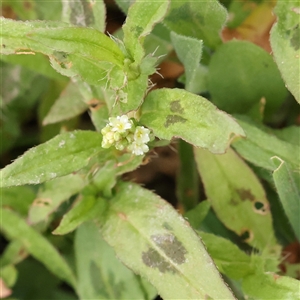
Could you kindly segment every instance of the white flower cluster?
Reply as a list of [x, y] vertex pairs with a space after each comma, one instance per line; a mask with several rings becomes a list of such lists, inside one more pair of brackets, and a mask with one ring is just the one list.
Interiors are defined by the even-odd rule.
[[111, 117], [109, 118], [109, 122], [101, 131], [103, 136], [102, 145], [103, 148], [108, 148], [114, 145], [116, 149], [121, 151], [126, 150], [131, 152], [136, 155], [142, 155], [150, 150], [147, 144], [150, 140], [150, 130], [142, 126], [135, 126], [132, 120], [129, 119], [127, 115], [121, 115], [123, 116]]

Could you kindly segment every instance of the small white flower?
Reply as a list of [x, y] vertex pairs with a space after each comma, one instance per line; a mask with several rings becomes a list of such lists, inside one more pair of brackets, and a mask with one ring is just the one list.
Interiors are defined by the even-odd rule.
[[131, 120], [130, 121], [127, 115], [121, 115], [123, 116], [118, 116], [115, 118], [113, 117], [109, 118], [109, 126], [111, 126], [111, 130], [115, 132], [123, 133], [125, 132], [132, 127], [133, 124]]
[[150, 135], [150, 130], [142, 126], [138, 126], [135, 131], [134, 134], [134, 141], [140, 144], [149, 142], [150, 140], [149, 133]]
[[138, 155], [142, 155], [147, 152], [149, 151], [149, 147], [145, 144], [141, 143], [136, 143], [138, 142], [134, 141], [128, 146], [128, 150], [130, 150], [133, 154]]
[[117, 150], [122, 151], [124, 150], [132, 152], [135, 155], [143, 155], [150, 150], [147, 144], [151, 139], [150, 134], [150, 130], [143, 126], [139, 126], [135, 127], [133, 121], [129, 119], [127, 115], [121, 115], [123, 116], [111, 117], [109, 118], [109, 122], [101, 131], [103, 136], [102, 145], [103, 148], [108, 148], [114, 146]]

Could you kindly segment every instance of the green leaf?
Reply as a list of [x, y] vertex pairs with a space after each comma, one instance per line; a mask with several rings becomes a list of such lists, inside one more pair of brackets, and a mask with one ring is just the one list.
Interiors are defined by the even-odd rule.
[[278, 275], [274, 273], [266, 273], [264, 274], [257, 274], [249, 276], [244, 279], [242, 284], [245, 295], [255, 300], [264, 299], [277, 299], [275, 300], [298, 299], [299, 297], [299, 281], [295, 279], [288, 277]]
[[18, 16], [16, 18], [11, 12], [9, 13], [14, 19], [27, 20], [37, 20], [35, 19], [44, 20], [60, 20], [61, 18], [62, 6], [61, 1], [57, 1], [53, 0], [47, 2], [39, 0], [23, 0], [19, 1], [3, 0], [2, 2], [5, 7], [3, 11], [8, 8], [11, 9], [8, 11], [14, 11], [12, 12]]
[[87, 165], [90, 158], [98, 153], [105, 152], [107, 151], [101, 147], [102, 136], [98, 133], [89, 131], [75, 131], [60, 134], [47, 142], [29, 150], [11, 164], [0, 171], [0, 175], [2, 179], [0, 184], [3, 187], [28, 184], [37, 184], [54, 178], [63, 176], [79, 170]]
[[202, 232], [204, 231], [198, 231], [199, 234], [202, 240], [205, 245], [208, 252], [211, 256], [216, 264], [220, 272], [234, 279], [240, 279], [254, 272], [254, 268], [251, 264], [251, 258], [245, 253], [238, 248], [235, 244], [228, 240], [224, 238], [217, 236], [213, 234]]
[[184, 211], [187, 211], [194, 208], [197, 204], [199, 199], [199, 178], [194, 158], [193, 153], [193, 146], [189, 144], [184, 141], [180, 140], [178, 143], [178, 150], [180, 162], [180, 166], [177, 174], [176, 183], [176, 192], [178, 200]]
[[73, 286], [76, 286], [74, 274], [73, 273], [69, 266], [56, 249], [48, 241], [36, 231], [32, 228], [22, 219], [17, 215], [11, 211], [5, 209], [1, 209], [1, 229], [10, 239], [15, 240], [21, 241], [25, 249], [34, 257], [38, 260], [42, 262], [48, 269], [58, 277], [64, 280]]
[[[199, 65], [195, 70], [194, 76], [192, 81], [189, 82], [189, 91], [195, 94], [204, 94], [208, 92], [207, 81], [208, 67], [200, 64]], [[179, 82], [185, 85], [187, 83], [186, 80], [185, 74], [184, 74], [178, 78], [178, 82]]]
[[225, 226], [235, 232], [240, 236], [245, 237], [245, 242], [261, 250], [268, 248], [271, 252], [276, 249], [276, 240], [274, 234], [271, 215], [268, 201], [266, 198], [265, 192], [257, 177], [247, 165], [230, 147], [224, 155], [214, 155], [207, 151], [202, 149], [195, 149], [196, 162], [205, 188], [206, 195], [211, 202], [213, 208], [216, 213]]
[[219, 47], [212, 57], [209, 65], [208, 82], [208, 87], [212, 97], [212, 101], [221, 109], [225, 110], [230, 113], [246, 113], [264, 97], [266, 101], [265, 111], [266, 117], [270, 117], [273, 113], [277, 111], [287, 95], [287, 91], [276, 65], [273, 60], [271, 55], [259, 47], [247, 41], [230, 41]]
[[78, 76], [92, 84], [105, 84], [104, 78], [107, 72], [111, 69], [113, 65], [117, 65], [121, 68], [123, 67], [124, 55], [115, 42], [104, 34], [95, 29], [79, 27], [72, 27], [65, 23], [59, 22], [47, 22], [41, 21], [23, 22], [0, 18], [0, 24], [2, 29], [1, 34], [2, 39], [1, 54], [23, 54], [21, 53], [33, 54], [40, 52], [49, 56], [52, 67], [58, 72], [65, 76], [71, 77]]
[[111, 160], [107, 159], [106, 163], [95, 173], [92, 179], [92, 182], [103, 195], [105, 197], [110, 198], [112, 195], [112, 189], [116, 184], [117, 180], [117, 176], [132, 171], [136, 169], [141, 165], [143, 160], [143, 156], [134, 156], [130, 153], [124, 153], [123, 155]]
[[9, 243], [5, 248], [5, 249], [0, 258], [0, 263], [1, 267], [4, 267], [8, 265], [15, 265], [19, 263], [23, 260], [28, 256], [28, 254], [20, 240], [14, 240]]
[[220, 33], [226, 21], [227, 17], [226, 9], [216, 0], [204, 1], [199, 1], [187, 0], [185, 1], [171, 1], [170, 9], [164, 21], [164, 22], [170, 30], [175, 32], [181, 35], [193, 37], [197, 39], [203, 40], [206, 45], [213, 48], [221, 43]]
[[119, 66], [122, 68], [124, 56], [123, 54], [115, 42], [111, 39], [98, 31], [91, 28], [73, 27], [67, 27], [63, 28], [55, 28], [39, 29], [29, 32], [30, 40], [34, 40], [55, 50], [68, 53], [75, 53], [81, 56], [89, 57], [94, 60], [110, 62]]
[[[59, 278], [54, 275], [47, 270], [43, 265], [34, 259], [30, 258], [17, 265], [18, 275], [18, 279], [13, 289], [13, 294], [14, 298], [10, 300], [20, 300], [26, 295], [26, 299], [36, 300], [45, 299], [60, 300], [62, 299], [67, 300], [71, 300], [66, 297], [58, 299], [54, 297], [54, 291], [57, 290], [59, 285], [64, 285]], [[27, 275], [30, 274], [30, 276]]]
[[146, 299], [153, 299], [156, 294], [154, 289], [148, 284], [123, 265], [116, 257], [114, 251], [102, 238], [97, 227], [92, 223], [85, 223], [78, 228], [76, 232], [75, 243], [76, 265], [78, 276], [78, 292], [81, 299]]
[[[3, 103], [1, 103], [3, 110], [3, 114], [2, 118], [6, 121], [6, 118], [17, 118], [18, 122], [25, 120], [24, 112], [32, 109], [43, 93], [48, 86], [48, 81], [47, 79], [28, 69], [1, 62], [2, 86], [1, 91], [1, 95], [3, 99]], [[36, 87], [33, 89], [32, 87]]]
[[1, 55], [1, 60], [11, 64], [20, 65], [30, 70], [38, 73], [47, 77], [48, 78], [62, 80], [66, 80], [68, 79], [62, 76], [62, 75], [58, 73], [50, 66], [48, 57], [40, 53], [36, 53], [35, 55], [21, 55], [23, 54], [15, 55]]
[[173, 48], [169, 40], [170, 40], [169, 35], [170, 35], [169, 30], [161, 23], [157, 23], [152, 32], [145, 38], [144, 45], [143, 44], [146, 54], [150, 54], [151, 53], [157, 57], [158, 57], [158, 62], [160, 62], [164, 60], [166, 55], [170, 54], [173, 50]]
[[3, 18], [0, 18], [2, 29], [1, 34], [2, 40], [1, 53], [6, 54], [13, 54], [18, 52], [27, 51], [41, 52], [47, 55], [52, 55], [57, 52], [63, 52], [66, 56], [70, 53], [74, 53], [83, 57], [88, 57], [96, 61], [103, 61], [112, 63], [122, 67], [123, 65], [124, 55], [115, 42], [104, 34], [95, 29], [79, 27], [71, 27], [64, 23], [36, 21], [28, 22], [15, 21]]
[[70, 77], [74, 77], [76, 76], [88, 83], [94, 85], [100, 85], [105, 86], [107, 80], [105, 80], [107, 75], [105, 75], [112, 67], [111, 63], [103, 61], [95, 60], [92, 58], [75, 53], [66, 54], [65, 52], [56, 52], [49, 57], [51, 65], [56, 71], [65, 76]]
[[274, 129], [273, 128], [272, 133], [280, 139], [287, 142], [291, 143], [295, 145], [299, 145], [300, 127], [295, 125], [293, 125], [280, 129]]
[[[17, 275], [17, 271], [14, 265], [8, 265], [4, 267], [2, 265], [1, 268], [1, 281], [3, 280], [8, 287], [13, 287], [17, 279], [18, 273]], [[1, 284], [1, 292], [3, 291], [3, 287]], [[1, 282], [2, 284], [4, 283], [2, 282]], [[2, 297], [4, 296], [2, 295], [1, 295]]]
[[[51, 24], [53, 28], [59, 27], [59, 22], [30, 21], [25, 22], [8, 19], [1, 17], [0, 20], [0, 25], [2, 30], [0, 35], [2, 39], [1, 50], [0, 54], [33, 54], [35, 53], [30, 51], [30, 50], [47, 54], [51, 54], [52, 50], [46, 47], [35, 41], [31, 41], [28, 36], [28, 33], [33, 31], [35, 29], [42, 28], [46, 26]], [[65, 26], [67, 25], [63, 23]]]
[[[292, 243], [297, 239], [291, 226], [287, 216], [283, 209], [282, 205], [280, 201], [279, 196], [277, 192], [274, 188], [274, 183], [272, 180], [272, 185], [266, 186], [265, 186], [267, 193], [268, 200], [270, 201], [271, 207], [272, 216], [274, 220], [280, 220], [280, 222], [275, 221], [274, 224], [273, 224], [276, 236], [281, 245], [286, 246]], [[272, 174], [270, 174], [270, 175], [272, 179]]]
[[12, 209], [13, 210], [19, 213], [19, 214], [23, 216], [27, 216], [29, 207], [35, 198], [35, 194], [33, 190], [29, 187], [25, 186], [21, 186], [19, 187], [2, 188], [0, 189], [1, 199], [1, 206]]
[[277, 23], [272, 27], [270, 39], [273, 55], [282, 76], [288, 88], [294, 96], [296, 100], [300, 103], [300, 80], [299, 82], [300, 74], [299, 62], [300, 52], [300, 20], [299, 16], [300, 4], [300, 0], [287, 0], [285, 1], [278, 1], [275, 9], [275, 13], [277, 16]]
[[152, 129], [155, 135], [160, 138], [169, 140], [173, 137], [179, 137], [188, 142], [196, 146], [205, 148], [214, 153], [224, 153], [230, 142], [235, 136], [244, 136], [244, 132], [234, 119], [218, 109], [206, 99], [183, 90], [177, 89], [159, 89], [149, 93], [141, 109], [141, 117], [140, 121], [146, 126]]
[[106, 24], [105, 25], [106, 9], [103, 0], [96, 0], [98, 1], [90, 0], [76, 0], [74, 1], [62, 1], [63, 8], [62, 9], [63, 14], [62, 16], [62, 20], [71, 24], [79, 26], [91, 27], [96, 29], [104, 33]]
[[105, 197], [111, 197], [112, 189], [115, 186], [116, 182], [116, 161], [111, 160], [107, 160], [105, 164], [96, 172], [93, 178], [93, 183], [97, 188], [98, 190], [102, 192]]
[[273, 172], [273, 176], [275, 184], [277, 190], [284, 210], [288, 218], [299, 241], [300, 241], [300, 224], [299, 220], [300, 212], [300, 205], [299, 201], [300, 197], [300, 175], [299, 170], [293, 169], [284, 161], [278, 157], [274, 156], [276, 157], [272, 157], [272, 160], [277, 167]]
[[11, 110], [10, 109], [5, 111], [6, 110], [2, 108], [3, 100], [2, 102], [2, 97], [0, 95], [0, 105], [1, 109], [0, 124], [0, 140], [2, 141], [0, 149], [0, 154], [4, 153], [13, 147], [16, 143], [21, 133], [20, 126], [19, 122], [21, 121], [14, 115], [16, 113]]
[[92, 195], [82, 195], [76, 202], [74, 206], [63, 216], [62, 220], [59, 225], [52, 233], [59, 235], [67, 234], [75, 229], [84, 222], [90, 220], [94, 218], [101, 213], [105, 207], [105, 200], [100, 198], [96, 198]]
[[87, 110], [88, 106], [83, 100], [83, 97], [77, 84], [71, 81], [67, 86], [62, 92], [60, 96], [50, 110], [46, 116], [43, 121], [43, 125], [46, 125], [59, 122], [61, 121], [70, 119], [82, 113]]
[[29, 211], [29, 220], [31, 224], [35, 224], [47, 219], [51, 213], [53, 213], [61, 204], [63, 202], [69, 199], [73, 195], [77, 193], [86, 185], [86, 181], [78, 174], [70, 174], [63, 177], [56, 178], [48, 182], [42, 187], [38, 193], [36, 198], [32, 204]]
[[235, 299], [225, 284], [200, 240], [185, 220], [167, 203], [151, 192], [131, 183], [124, 183], [118, 186], [118, 192], [115, 198], [111, 200], [111, 204], [108, 210], [106, 219], [101, 229], [104, 238], [114, 249], [118, 257], [135, 272], [148, 279], [157, 289], [163, 299], [203, 299], [207, 298], [218, 299]]
[[[142, 102], [147, 92], [148, 84], [148, 74], [141, 74], [140, 76], [134, 79], [128, 81], [128, 83], [125, 88], [120, 90], [120, 94], [116, 97], [117, 101], [117, 105], [114, 108], [114, 114], [117, 115], [124, 114], [130, 111], [138, 109]], [[121, 99], [121, 96], [125, 97], [123, 98], [125, 99]]]
[[134, 156], [130, 153], [126, 153], [128, 154], [123, 154], [122, 156], [118, 157], [116, 163], [115, 161], [116, 169], [116, 174], [118, 175], [122, 175], [125, 173], [127, 173], [135, 170], [141, 165], [142, 165], [144, 157], [142, 156]]
[[92, 107], [90, 107], [90, 114], [91, 120], [97, 131], [99, 132], [107, 125], [107, 121], [109, 117], [107, 106], [100, 103], [99, 105], [94, 108]]
[[129, 9], [127, 17], [126, 22], [123, 26], [124, 38], [124, 43], [127, 51], [136, 64], [140, 64], [145, 54], [143, 47], [144, 38], [149, 35], [153, 28], [155, 24], [161, 21], [164, 17], [167, 11], [169, 4], [170, 0], [153, 1], [141, 0], [135, 2]]
[[46, 20], [61, 21], [62, 15], [62, 1], [58, 1], [52, 0], [48, 2], [47, 0], [47, 2], [40, 0], [35, 0], [35, 5], [39, 20]]
[[[246, 243], [241, 243], [241, 239], [233, 232], [226, 227], [219, 219], [213, 209], [210, 207], [203, 221], [198, 225], [201, 225], [197, 228], [194, 229], [196, 229], [210, 233], [214, 234], [227, 239], [240, 246], [245, 247]], [[247, 247], [250, 252], [250, 247], [251, 246]]]
[[281, 159], [296, 167], [299, 165], [299, 160], [296, 154], [300, 152], [299, 145], [294, 145], [290, 143], [282, 141], [274, 136], [269, 134], [265, 132], [267, 128], [263, 130], [257, 127], [255, 123], [248, 119], [238, 117], [238, 122], [242, 127], [246, 134], [246, 139], [241, 139], [233, 142], [233, 146], [236, 150], [241, 156], [255, 165], [272, 171], [276, 168], [271, 160], [272, 156], [277, 156]]
[[184, 36], [176, 34], [175, 32], [171, 32], [171, 39], [178, 57], [183, 64], [185, 69], [186, 79], [185, 89], [191, 92], [193, 81], [194, 83], [195, 78], [202, 54], [203, 43], [202, 40], [198, 40], [194, 38]]
[[200, 203], [195, 207], [196, 208], [190, 210], [186, 213], [184, 215], [185, 218], [190, 224], [194, 229], [198, 229], [200, 226], [200, 225], [207, 215], [211, 206], [210, 202], [208, 201], [204, 201]]

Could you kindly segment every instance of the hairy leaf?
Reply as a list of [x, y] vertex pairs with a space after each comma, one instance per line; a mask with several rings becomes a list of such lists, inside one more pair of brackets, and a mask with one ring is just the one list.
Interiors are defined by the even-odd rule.
[[171, 39], [178, 57], [183, 64], [185, 68], [186, 79], [185, 90], [191, 91], [196, 76], [202, 54], [202, 50], [203, 44], [202, 40], [198, 40], [194, 38], [184, 36], [171, 32]]
[[251, 297], [251, 299], [277, 299], [275, 300], [298, 299], [299, 297], [299, 281], [295, 279], [289, 277], [283, 276], [278, 275], [274, 273], [267, 273], [263, 274], [257, 274], [251, 275], [245, 278], [242, 285], [246, 296]]
[[154, 134], [160, 138], [169, 140], [173, 137], [179, 137], [195, 146], [205, 148], [214, 153], [224, 153], [231, 140], [237, 136], [245, 136], [242, 128], [227, 114], [219, 110], [212, 104], [204, 98], [180, 89], [160, 89], [150, 92], [146, 98], [141, 110], [142, 114], [140, 121], [145, 125], [153, 130]]
[[89, 131], [75, 131], [73, 132], [63, 133], [57, 136], [43, 144], [29, 150], [20, 157], [0, 171], [0, 175], [2, 179], [0, 183], [2, 187], [29, 184], [37, 184], [58, 177], [66, 175], [85, 167], [88, 163], [91, 157], [100, 152], [105, 152], [106, 150], [101, 147], [102, 136], [98, 133]]
[[184, 1], [171, 1], [170, 9], [164, 21], [169, 29], [179, 34], [192, 37], [203, 40], [206, 45], [213, 48], [221, 43], [220, 32], [226, 21], [227, 17], [226, 9], [216, 0], [204, 1], [199, 1], [188, 0]]
[[277, 167], [274, 171], [273, 174], [274, 181], [280, 198], [281, 203], [286, 214], [299, 241], [300, 241], [300, 218], [299, 220], [300, 212], [300, 170], [292, 169], [287, 163], [281, 159], [275, 156], [276, 157], [272, 157], [272, 160]]
[[268, 170], [273, 170], [276, 168], [274, 164], [271, 160], [272, 156], [277, 156], [281, 159], [296, 167], [299, 165], [299, 160], [296, 153], [299, 153], [300, 149], [299, 145], [294, 145], [279, 139], [275, 136], [267, 133], [267, 128], [262, 129], [257, 127], [255, 123], [248, 119], [243, 118], [239, 116], [237, 120], [244, 130], [246, 134], [246, 138], [238, 140], [233, 142], [233, 146], [240, 155], [255, 165], [259, 166]]
[[105, 200], [100, 198], [96, 199], [94, 195], [82, 195], [76, 202], [74, 206], [63, 216], [62, 220], [57, 228], [53, 232], [53, 234], [62, 235], [71, 232], [84, 222], [95, 218], [97, 214], [99, 215], [105, 206]]
[[151, 32], [155, 24], [162, 20], [166, 13], [169, 5], [169, 0], [153, 1], [143, 0], [139, 0], [134, 3], [129, 9], [127, 17], [126, 22], [123, 27], [124, 35], [124, 42], [126, 49], [129, 53], [133, 60], [138, 64], [142, 61], [145, 53], [143, 47], [144, 38]]
[[92, 84], [97, 84], [107, 76], [107, 73], [114, 65], [121, 69], [125, 58], [123, 53], [115, 42], [104, 34], [93, 28], [75, 27], [62, 22], [38, 21], [25, 22], [17, 21], [1, 18], [0, 23], [2, 29], [0, 35], [2, 39], [1, 50], [2, 54], [33, 54], [40, 52], [49, 56], [52, 67], [61, 74], [69, 77], [78, 76]]
[[118, 257], [135, 272], [145, 277], [156, 287], [159, 294], [165, 299], [203, 299], [211, 297], [213, 299], [235, 299], [223, 281], [200, 240], [188, 224], [171, 206], [154, 194], [134, 184], [124, 183], [118, 187], [118, 193], [112, 201], [107, 213], [106, 219], [101, 229], [104, 238], [114, 249]]
[[285, 1], [278, 1], [275, 9], [275, 13], [277, 16], [277, 23], [272, 27], [270, 40], [274, 58], [285, 82], [288, 88], [294, 96], [296, 100], [300, 103], [300, 70], [299, 66], [300, 48], [300, 0], [287, 0]]
[[1, 53], [6, 54], [13, 54], [24, 51], [41, 52], [48, 55], [51, 55], [58, 51], [64, 53], [76, 53], [82, 56], [89, 57], [95, 60], [105, 61], [113, 63], [122, 67], [123, 65], [124, 55], [115, 42], [104, 34], [92, 28], [72, 27], [64, 23], [56, 22], [46, 22], [40, 21], [24, 22], [1, 18], [1, 23], [2, 29], [1, 34], [2, 38]]
[[231, 278], [236, 279], [240, 279], [254, 272], [254, 267], [251, 263], [251, 257], [238, 248], [238, 246], [234, 244], [230, 241], [224, 238], [215, 235], [210, 233], [199, 231], [199, 234], [206, 247], [208, 252], [212, 257], [217, 266], [221, 273], [225, 274]]

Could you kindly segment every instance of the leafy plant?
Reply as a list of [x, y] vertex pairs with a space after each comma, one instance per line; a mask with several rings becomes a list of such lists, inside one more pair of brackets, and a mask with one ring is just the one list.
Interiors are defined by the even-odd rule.
[[[299, 299], [299, 261], [289, 263], [282, 258], [283, 248], [300, 241], [299, 217], [300, 213], [299, 122], [299, 66], [300, 44], [300, 1], [261, 1], [169, 1], [115, 1], [127, 16], [123, 25], [114, 35], [105, 33], [106, 5], [100, 0], [49, 2], [26, 0], [17, 2], [3, 1], [3, 15], [1, 19], [1, 70], [2, 78], [1, 127], [2, 153], [14, 161], [1, 169], [1, 231], [6, 244], [1, 257], [1, 297], [12, 299], [154, 299], [158, 294], [164, 299]], [[131, 172], [153, 160], [160, 147], [176, 147], [180, 164], [176, 177], [177, 204], [175, 208], [149, 189], [127, 179]], [[178, 79], [176, 88], [155, 88], [154, 75], [160, 72], [158, 64], [172, 60], [184, 67], [184, 74]], [[31, 135], [24, 132], [24, 126], [36, 108], [39, 131]], [[42, 275], [28, 282], [28, 273]], [[91, 123], [82, 121], [88, 109]], [[16, 159], [20, 149], [26, 148], [26, 152]], [[269, 44], [267, 35], [272, 26]]]

